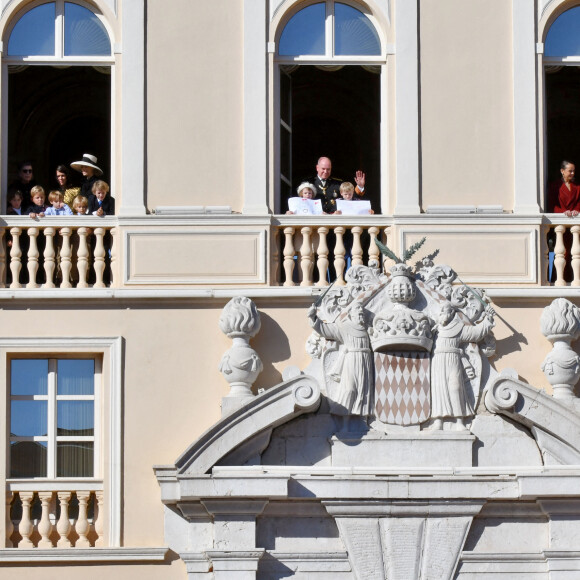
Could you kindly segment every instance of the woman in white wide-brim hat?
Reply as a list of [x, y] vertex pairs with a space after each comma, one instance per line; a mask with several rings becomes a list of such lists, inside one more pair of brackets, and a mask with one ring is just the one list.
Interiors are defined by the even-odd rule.
[[82, 173], [84, 180], [81, 186], [81, 194], [88, 198], [92, 191], [93, 184], [99, 177], [103, 175], [103, 171], [97, 166], [97, 157], [91, 154], [85, 153], [82, 159], [71, 164], [71, 168]]

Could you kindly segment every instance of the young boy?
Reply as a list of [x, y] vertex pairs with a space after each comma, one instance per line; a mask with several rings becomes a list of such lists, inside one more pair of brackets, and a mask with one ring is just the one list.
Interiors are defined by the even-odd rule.
[[[340, 186], [339, 191], [343, 200], [348, 201], [358, 201], [361, 199], [357, 196], [355, 196], [355, 189], [353, 184], [349, 182], [343, 182]], [[342, 211], [338, 210], [333, 213], [336, 215], [342, 215]], [[370, 214], [374, 214], [374, 212], [371, 208], [368, 213]]]
[[44, 217], [46, 208], [45, 201], [45, 192], [42, 187], [37, 185], [31, 189], [31, 198], [32, 204], [26, 211], [32, 219], [36, 219], [38, 217]]
[[46, 216], [54, 216], [73, 215], [73, 213], [69, 206], [64, 203], [64, 194], [59, 191], [55, 190], [50, 192], [48, 198], [50, 203], [52, 207], [48, 207], [44, 212]]
[[78, 194], [74, 199], [72, 203], [73, 215], [87, 215], [88, 207], [88, 201], [86, 197], [80, 194]]
[[14, 191], [9, 193], [7, 197], [7, 201], [8, 205], [7, 210], [7, 215], [22, 215], [22, 203], [23, 197], [20, 191]]
[[115, 199], [107, 195], [109, 191], [109, 187], [107, 183], [101, 180], [98, 180], [93, 184], [92, 193], [89, 197], [88, 204], [89, 213], [100, 217], [108, 215], [115, 215]]

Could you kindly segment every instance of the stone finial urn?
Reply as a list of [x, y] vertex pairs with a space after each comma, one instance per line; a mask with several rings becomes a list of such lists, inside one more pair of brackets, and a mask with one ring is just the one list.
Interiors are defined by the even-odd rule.
[[255, 305], [251, 299], [242, 296], [232, 298], [224, 308], [219, 320], [220, 329], [233, 341], [232, 347], [223, 355], [218, 368], [230, 386], [230, 392], [227, 397], [247, 398], [253, 396], [251, 389], [252, 385], [263, 368], [262, 363], [257, 353], [249, 344], [250, 339], [258, 333], [261, 325], [259, 313]]
[[546, 357], [541, 367], [548, 381], [553, 387], [553, 397], [559, 399], [571, 399], [575, 396], [573, 390], [580, 377], [580, 358], [569, 344], [580, 336], [580, 309], [564, 298], [558, 298], [545, 308], [542, 314], [540, 322], [542, 332], [553, 345], [553, 349]]
[[393, 302], [404, 306], [413, 301], [416, 295], [416, 290], [413, 278], [412, 268], [404, 263], [398, 263], [390, 268], [391, 276], [391, 280], [386, 289], [387, 294]]

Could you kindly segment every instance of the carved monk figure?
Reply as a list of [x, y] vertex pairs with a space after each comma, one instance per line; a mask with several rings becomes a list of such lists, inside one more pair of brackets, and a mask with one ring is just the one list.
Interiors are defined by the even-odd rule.
[[365, 324], [364, 310], [361, 304], [355, 304], [350, 310], [348, 318], [337, 323], [324, 323], [318, 318], [315, 305], [311, 306], [308, 312], [311, 325], [320, 335], [327, 339], [339, 342], [342, 346], [337, 363], [332, 375], [339, 384], [338, 390], [332, 398], [331, 413], [342, 415], [358, 415], [364, 417], [372, 415], [373, 360], [369, 337]]
[[465, 372], [462, 360], [463, 351], [462, 344], [479, 342], [486, 336], [494, 325], [493, 320], [494, 311], [489, 305], [486, 309], [486, 317], [478, 324], [474, 326], [468, 326], [457, 316], [454, 308], [449, 304], [444, 304], [441, 309], [437, 329], [437, 337], [433, 357], [431, 363], [431, 416], [434, 420], [431, 429], [442, 429], [444, 420], [452, 420], [455, 430], [466, 430], [464, 420], [475, 413], [466, 391]]

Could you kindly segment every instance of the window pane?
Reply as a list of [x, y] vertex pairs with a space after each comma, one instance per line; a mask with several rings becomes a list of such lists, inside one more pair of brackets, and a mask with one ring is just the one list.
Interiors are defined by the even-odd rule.
[[335, 55], [380, 55], [380, 41], [377, 33], [373, 25], [366, 15], [350, 6], [343, 4], [335, 3]]
[[57, 401], [57, 435], [66, 436], [90, 436], [94, 435], [94, 405], [93, 401]]
[[43, 442], [30, 442], [12, 442], [10, 448], [10, 476], [14, 478], [47, 477], [47, 444]]
[[301, 55], [323, 55], [325, 52], [325, 16], [326, 8], [324, 3], [319, 3], [307, 7], [301, 10], [294, 15], [285, 26], [279, 41], [279, 54], [292, 56]]
[[65, 2], [64, 53], [65, 56], [109, 56], [111, 52], [110, 42], [106, 29], [96, 15], [89, 10], [79, 5]]
[[57, 395], [94, 395], [94, 359], [86, 360], [58, 360], [57, 365]]
[[544, 54], [547, 56], [576, 56], [580, 55], [580, 5], [565, 12], [558, 17], [551, 26], [546, 37]]
[[11, 33], [8, 44], [8, 55], [13, 56], [25, 56], [29, 55], [40, 56], [50, 56], [55, 55], [55, 3], [51, 2], [34, 8], [23, 15], [16, 24]]
[[47, 401], [11, 401], [11, 413], [10, 428], [11, 436], [29, 437], [36, 436], [47, 436]]
[[94, 474], [94, 444], [91, 442], [57, 442], [57, 477], [92, 477]]
[[11, 395], [47, 395], [48, 359], [20, 359], [11, 361]]

